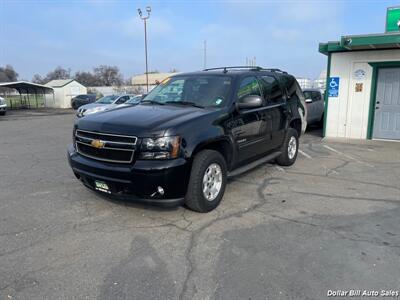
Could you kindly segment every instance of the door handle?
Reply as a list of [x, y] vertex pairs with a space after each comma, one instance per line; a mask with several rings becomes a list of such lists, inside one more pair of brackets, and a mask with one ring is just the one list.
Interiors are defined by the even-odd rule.
[[380, 101], [377, 101], [376, 104], [380, 104]]

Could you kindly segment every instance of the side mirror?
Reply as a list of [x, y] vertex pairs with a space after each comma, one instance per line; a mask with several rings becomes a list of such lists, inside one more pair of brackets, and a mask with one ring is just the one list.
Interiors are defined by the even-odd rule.
[[257, 95], [249, 95], [242, 98], [241, 98], [237, 104], [237, 108], [240, 109], [247, 109], [258, 108], [262, 106], [263, 105], [263, 101], [261, 97]]
[[311, 98], [307, 99], [306, 98], [305, 103], [312, 103], [313, 102]]

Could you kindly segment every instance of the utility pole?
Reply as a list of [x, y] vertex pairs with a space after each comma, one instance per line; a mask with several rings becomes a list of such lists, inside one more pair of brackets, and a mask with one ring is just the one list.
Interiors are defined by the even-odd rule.
[[147, 94], [149, 91], [148, 70], [148, 63], [147, 44], [147, 19], [149, 19], [151, 10], [151, 7], [149, 6], [146, 7], [147, 16], [143, 16], [140, 8], [138, 9], [138, 13], [140, 17], [144, 22], [144, 26], [145, 44], [145, 55], [146, 79], [146, 86]]

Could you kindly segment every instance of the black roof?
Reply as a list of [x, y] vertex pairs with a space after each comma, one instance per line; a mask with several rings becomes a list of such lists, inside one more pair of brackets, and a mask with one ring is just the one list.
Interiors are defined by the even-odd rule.
[[273, 74], [279, 76], [291, 76], [286, 72], [279, 69], [273, 68], [264, 68], [257, 66], [235, 66], [233, 67], [224, 67], [210, 68], [200, 71], [184, 73], [180, 73], [173, 76], [173, 77], [177, 76], [192, 75], [203, 75], [208, 74], [219, 75], [232, 76], [252, 74], [258, 73], [267, 74]]

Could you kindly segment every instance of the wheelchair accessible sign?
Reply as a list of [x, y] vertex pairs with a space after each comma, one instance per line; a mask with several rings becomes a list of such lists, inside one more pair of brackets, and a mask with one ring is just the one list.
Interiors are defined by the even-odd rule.
[[328, 97], [338, 97], [339, 91], [339, 86], [340, 78], [338, 77], [331, 77], [329, 78], [328, 89]]

